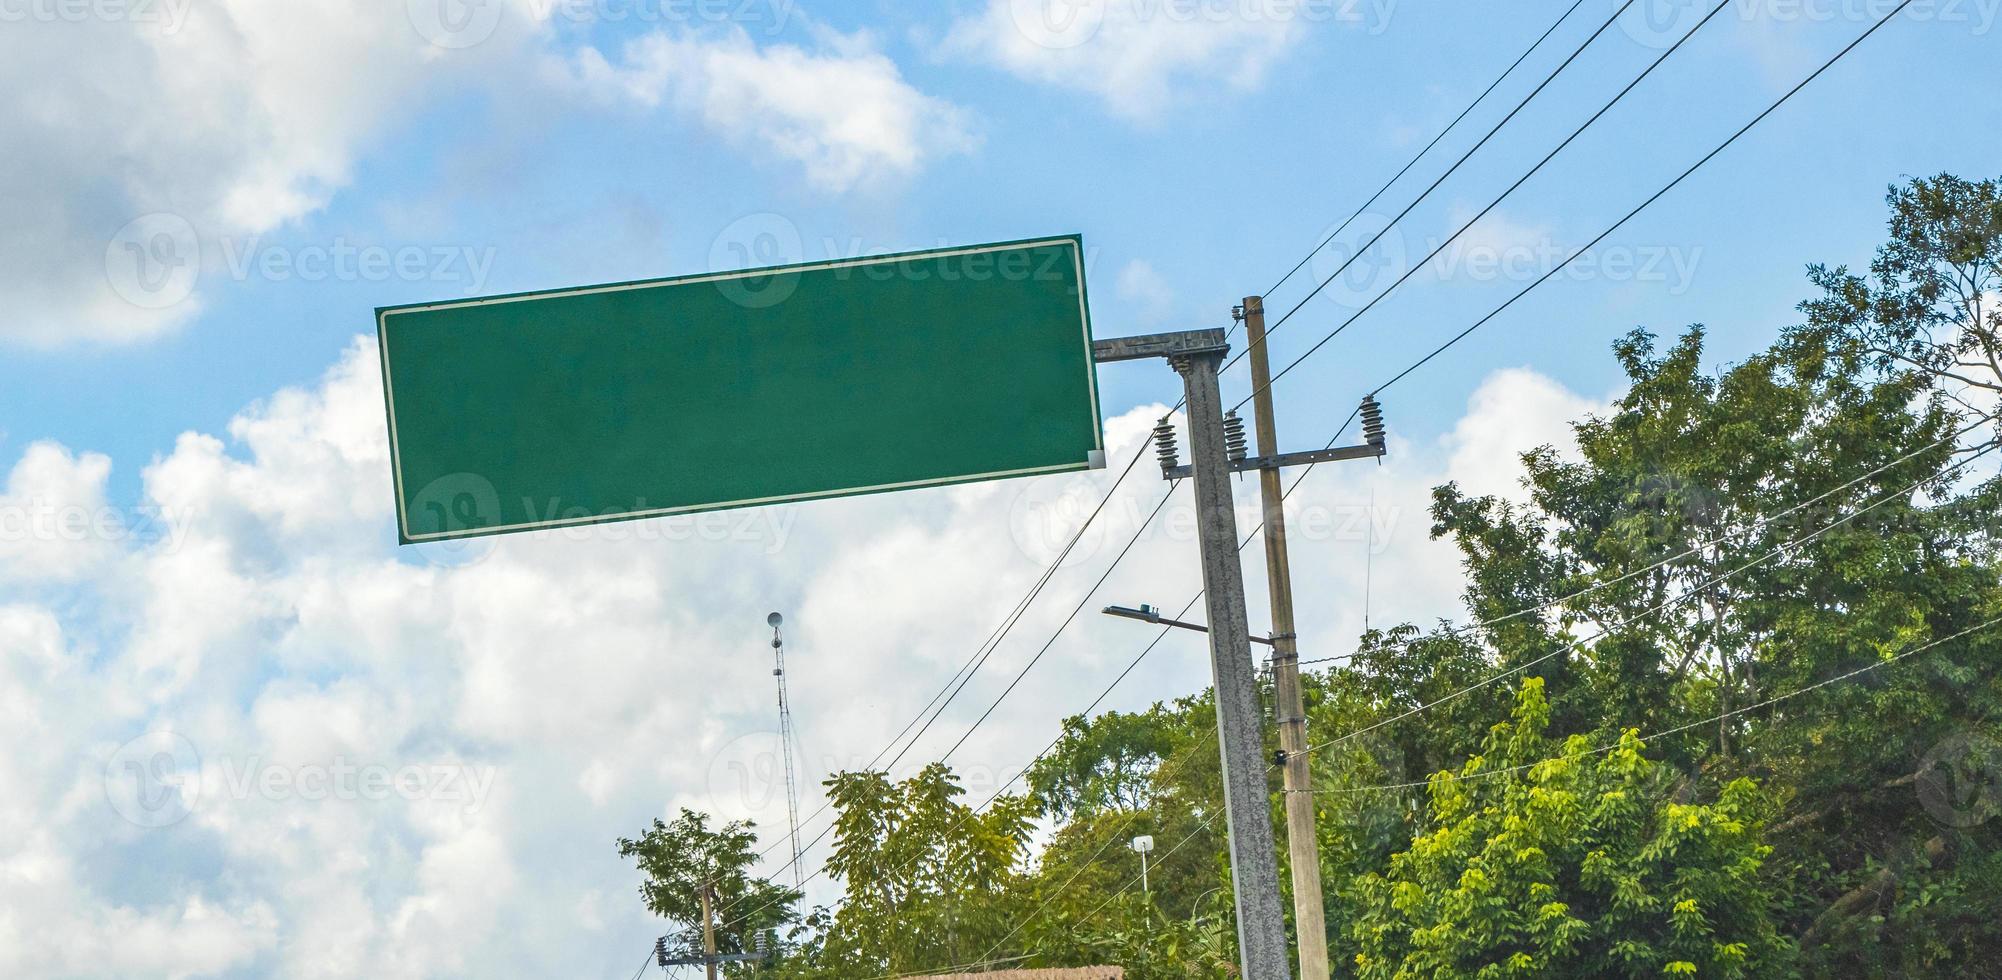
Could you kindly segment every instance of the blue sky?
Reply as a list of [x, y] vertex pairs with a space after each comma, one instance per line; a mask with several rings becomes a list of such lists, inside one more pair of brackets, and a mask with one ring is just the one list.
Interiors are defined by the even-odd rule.
[[[360, 4], [164, 0], [103, 14], [17, 4], [0, 23], [0, 70], [17, 94], [0, 112], [0, 296], [0, 669], [1, 732], [42, 749], [0, 765], [12, 792], [0, 812], [0, 910], [0, 974], [401, 977], [629, 970], [659, 932], [609, 842], [682, 805], [772, 823], [766, 611], [787, 610], [808, 772], [866, 763], [1025, 592], [1109, 474], [1015, 481], [429, 550], [396, 549], [371, 322], [375, 306], [943, 245], [1082, 233], [1099, 336], [1225, 324], [1233, 304], [1279, 279], [1552, 23], [1567, 3], [961, 0], [944, 4], [501, 0]], [[1608, 344], [1625, 331], [1707, 324], [1719, 366], [1761, 349], [1793, 320], [1807, 262], [1863, 264], [1883, 235], [1886, 185], [1942, 171], [1992, 177], [2002, 144], [2000, 0], [1948, 0], [1908, 10], [1601, 248], [1387, 395], [1393, 454], [1385, 466], [1324, 469], [1303, 491], [1294, 558], [1308, 649], [1337, 649], [1360, 628], [1366, 579], [1376, 622], [1454, 615], [1458, 561], [1424, 533], [1428, 488], [1450, 478], [1483, 492], [1512, 493], [1515, 452], [1553, 440], [1620, 389]], [[1454, 248], [1276, 385], [1288, 445], [1320, 446], [1370, 388], [1503, 301], [1704, 154], [1890, 9], [1874, 0], [1736, 0]], [[1680, 0], [1641, 0], [1362, 262], [1274, 335], [1274, 360], [1287, 364], [1487, 204], [1702, 16]], [[1161, 486], [1133, 481], [919, 756], [948, 747], [1059, 624], [1131, 533], [1144, 541], [1096, 601], [1180, 606], [1197, 582], [1184, 508], [1140, 532]], [[1145, 635], [1086, 616], [957, 758], [972, 784], [1006, 778], [1136, 652]], [[1614, 11], [1612, 0], [1587, 0], [1468, 120], [1267, 305], [1282, 313], [1475, 141]], [[1109, 446], [1123, 459], [1180, 390], [1158, 364], [1102, 369]], [[1205, 651], [1176, 637], [1107, 704], [1134, 708], [1205, 684]], [[351, 767], [415, 773], [412, 789], [356, 799], [300, 789]], [[109, 515], [109, 528], [71, 534], [34, 523], [52, 515]], [[137, 806], [166, 774], [178, 805]], [[1248, 393], [1242, 367], [1225, 380], [1231, 401]], [[87, 936], [123, 936], [102, 960]]]
[[[1558, 4], [1441, 8], [1401, 3], [1356, 25], [1310, 22], [1282, 43], [1238, 45], [1192, 65], [1169, 60], [1141, 81], [1148, 114], [1135, 119], [1092, 92], [1031, 80], [939, 50], [954, 10], [804, 3], [794, 8], [731, 4], [760, 18], [746, 28], [758, 44], [816, 45], [815, 33], [860, 32], [915, 89], [960, 108], [978, 145], [834, 194], [812, 184], [798, 163], [739, 148], [673, 111], [584, 105], [520, 81], [420, 86], [396, 94], [394, 113], [353, 142], [349, 179], [316, 207], [255, 236], [257, 249], [300, 251], [346, 243], [485, 255], [492, 270], [478, 283], [463, 263], [416, 280], [280, 281], [205, 268], [197, 316], [147, 340], [107, 346], [76, 325], [51, 349], [17, 349], [0, 368], [0, 414], [10, 441], [52, 438], [135, 460], [166, 450], [181, 429], [218, 426], [247, 401], [316, 376], [379, 305], [459, 295], [708, 270], [714, 239], [746, 214], [775, 213], [796, 227], [805, 258], [851, 249], [880, 250], [1082, 231], [1094, 252], [1095, 317], [1101, 333], [1220, 321], [1239, 296], [1263, 288], [1400, 165], [1564, 9]], [[1883, 186], [1905, 174], [1982, 173], [2002, 106], [1955, 96], [1997, 74], [1995, 40], [1971, 1], [1927, 20], [1910, 11], [1609, 244], [1680, 250], [1695, 272], [1688, 283], [1553, 282], [1438, 369], [1423, 394], [1462, 394], [1494, 359], [1529, 364], [1588, 391], [1615, 381], [1604, 342], [1630, 326], [1711, 325], [1719, 358], [1742, 357], [1790, 320], [1806, 261], [1861, 262], [1881, 233]], [[1825, 4], [1827, 22], [1725, 12], [1499, 210], [1511, 223], [1573, 248], [1685, 166], [1862, 28], [1869, 3]], [[1398, 228], [1414, 258], [1499, 191], [1658, 53], [1621, 24]], [[1374, 309], [1283, 391], [1289, 418], [1318, 418], [1359, 396], [1379, 369], [1492, 307], [1506, 292], [1465, 283], [1418, 289]], [[1392, 215], [1601, 21], [1610, 5], [1587, 4], [1469, 120], [1374, 209]], [[1347, 316], [1339, 302], [1319, 300], [1273, 343], [1282, 359]], [[1172, 391], [1170, 376], [1108, 375], [1108, 411]], [[547, 44], [591, 43], [610, 49], [661, 24], [561, 28]], [[1142, 300], [1112, 287], [1128, 263], [1145, 262], [1167, 294]], [[1396, 409], [1398, 427], [1424, 434], [1444, 404], [1403, 397]], [[238, 235], [227, 245], [204, 241], [205, 261], [227, 263], [253, 246]], [[1305, 274], [1269, 301], [1276, 313], [1297, 296]], [[1232, 54], [1267, 66], [1247, 84]]]

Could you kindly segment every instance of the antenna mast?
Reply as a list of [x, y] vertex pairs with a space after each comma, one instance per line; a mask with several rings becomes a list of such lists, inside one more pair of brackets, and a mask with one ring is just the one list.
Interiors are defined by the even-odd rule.
[[779, 612], [773, 612], [766, 618], [773, 631], [771, 644], [774, 651], [775, 665], [773, 672], [777, 684], [781, 750], [785, 778], [791, 854], [791, 866], [796, 892], [804, 886], [800, 862], [798, 804], [793, 752], [794, 736], [787, 686], [782, 631], [783, 618]]

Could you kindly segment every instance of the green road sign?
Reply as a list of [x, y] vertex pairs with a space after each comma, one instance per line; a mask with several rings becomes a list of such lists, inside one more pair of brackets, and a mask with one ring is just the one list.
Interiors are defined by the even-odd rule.
[[400, 534], [409, 543], [1081, 469], [1104, 464], [1080, 238], [1057, 238], [378, 309], [377, 315]]

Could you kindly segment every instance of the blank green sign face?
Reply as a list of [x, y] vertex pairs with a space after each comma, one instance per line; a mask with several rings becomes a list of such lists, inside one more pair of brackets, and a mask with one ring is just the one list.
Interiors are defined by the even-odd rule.
[[401, 537], [408, 543], [1069, 470], [1103, 464], [1080, 239], [1072, 237], [381, 309], [377, 313]]

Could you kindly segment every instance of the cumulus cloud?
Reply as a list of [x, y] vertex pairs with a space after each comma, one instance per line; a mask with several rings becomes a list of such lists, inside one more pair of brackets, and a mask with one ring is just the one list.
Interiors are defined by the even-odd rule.
[[1144, 321], [1153, 322], [1165, 317], [1173, 308], [1174, 290], [1165, 277], [1144, 259], [1134, 259], [1121, 268], [1116, 279], [1117, 295], [1131, 303]]
[[941, 56], [991, 65], [1030, 81], [1081, 91], [1099, 99], [1114, 113], [1135, 121], [1154, 122], [1175, 102], [1200, 88], [1222, 85], [1241, 91], [1254, 90], [1302, 37], [1317, 27], [1330, 25], [1380, 30], [1388, 17], [1389, 5], [1357, 2], [1283, 2], [1279, 0], [1234, 0], [1187, 3], [1158, 0], [988, 0], [984, 7], [956, 21], [938, 47]]
[[[220, 435], [189, 433], [143, 471], [148, 504], [194, 508], [178, 537], [54, 543], [35, 561], [62, 574], [33, 588], [0, 582], [0, 739], [35, 748], [0, 758], [0, 975], [326, 976], [577, 975], [628, 969], [664, 927], [638, 905], [636, 873], [617, 859], [612, 842], [681, 805], [759, 821], [768, 843], [782, 826], [765, 613], [785, 611], [808, 812], [828, 771], [865, 764], [990, 634], [1134, 453], [1165, 406], [1145, 405], [1107, 420], [1113, 470], [503, 538], [476, 549], [394, 549], [386, 450], [372, 344], [359, 340], [318, 383], [250, 405]], [[1363, 575], [1374, 576], [1376, 623], [1451, 614], [1459, 590], [1456, 554], [1424, 536], [1426, 491], [1446, 478], [1485, 492], [1513, 487], [1512, 451], [1566, 437], [1569, 414], [1591, 404], [1528, 371], [1489, 378], [1460, 426], [1434, 443], [1394, 438], [1387, 464], [1322, 467], [1292, 500], [1304, 649], [1340, 650], [1360, 627]], [[1152, 637], [1092, 612], [1093, 603], [1143, 601], [1174, 608], [1200, 588], [1187, 486], [1147, 523], [1168, 488], [1144, 461], [972, 684], [900, 765], [906, 770], [947, 750], [1077, 608], [1078, 618], [953, 761], [977, 793], [1008, 779]], [[35, 445], [14, 464], [7, 493], [98, 500], [110, 461], [56, 445]], [[1174, 636], [1105, 704], [1126, 709], [1201, 688], [1209, 673], [1201, 638]], [[1084, 593], [1140, 528], [1140, 539], [1099, 596]], [[1258, 562], [1249, 560], [1254, 629], [1264, 628]], [[1239, 503], [1242, 530], [1257, 520], [1251, 486]]]
[[359, 161], [389, 145], [415, 115], [469, 91], [519, 103], [519, 86], [530, 83], [556, 95], [608, 99], [632, 111], [669, 102], [700, 128], [805, 170], [815, 187], [842, 192], [875, 175], [910, 175], [941, 155], [967, 150], [974, 142], [964, 110], [918, 90], [865, 38], [820, 31], [817, 49], [755, 41], [740, 27], [710, 30], [685, 22], [655, 23], [623, 49], [616, 65], [577, 38], [589, 25], [550, 0], [411, 0], [385, 4], [351, 0], [156, 0], [125, 4], [21, 3], [0, 29], [0, 83], [16, 95], [0, 105], [0, 143], [19, 150], [0, 157], [0, 289], [10, 300], [0, 318], [0, 341], [43, 347], [136, 342], [184, 327], [212, 303], [217, 283], [237, 275], [258, 236], [309, 220], [352, 184]]
[[811, 51], [789, 43], [760, 46], [740, 27], [718, 33], [654, 32], [625, 44], [615, 64], [594, 47], [577, 52], [571, 74], [576, 84], [599, 95], [649, 106], [671, 105], [727, 139], [802, 166], [813, 184], [837, 193], [880, 178], [908, 176], [934, 157], [967, 151], [976, 145], [967, 112], [948, 102], [925, 94], [906, 81], [895, 62], [869, 45], [867, 37], [824, 34], [827, 50]]
[[111, 5], [28, 4], [0, 30], [0, 83], [19, 95], [0, 106], [0, 141], [20, 150], [0, 157], [0, 218], [10, 229], [0, 241], [0, 282], [11, 299], [0, 335], [44, 347], [77, 341], [118, 342], [153, 336], [185, 322], [202, 308], [197, 286], [206, 253], [217, 262], [215, 243], [224, 236], [254, 235], [310, 214], [350, 181], [357, 154], [414, 104], [409, 95], [438, 73], [433, 50], [403, 16], [382, 16], [374, 5], [346, 0], [315, 0], [277, 5], [247, 0], [164, 0], [154, 3]]

